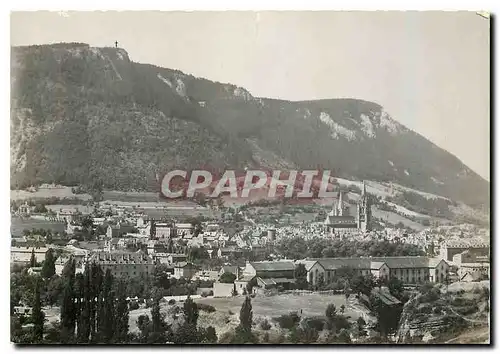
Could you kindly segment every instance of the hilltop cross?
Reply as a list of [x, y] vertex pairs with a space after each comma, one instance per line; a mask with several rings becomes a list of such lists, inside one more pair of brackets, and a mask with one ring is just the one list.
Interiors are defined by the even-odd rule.
[[115, 47], [117, 48], [118, 43], [119, 42], [115, 41]]

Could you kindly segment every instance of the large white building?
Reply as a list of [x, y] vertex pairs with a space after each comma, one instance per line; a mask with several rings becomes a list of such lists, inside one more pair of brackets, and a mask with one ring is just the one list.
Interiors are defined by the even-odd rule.
[[153, 275], [155, 263], [154, 263], [152, 258], [140, 252], [136, 253], [108, 252], [97, 252], [90, 255], [85, 261], [81, 263], [81, 267], [85, 268], [85, 264], [91, 263], [95, 263], [99, 265], [104, 273], [109, 269], [114, 277], [120, 277], [124, 278], [131, 277], [136, 277], [147, 278]]
[[445, 260], [437, 258], [403, 256], [405, 257], [380, 257], [358, 258], [335, 258], [307, 259], [296, 261], [296, 264], [301, 263], [305, 265], [307, 272], [307, 281], [313, 285], [317, 285], [321, 277], [325, 284], [332, 282], [340, 269], [350, 268], [360, 275], [366, 275], [371, 274], [377, 278], [396, 278], [407, 284], [413, 284], [427, 282], [444, 282], [449, 271], [449, 265]]

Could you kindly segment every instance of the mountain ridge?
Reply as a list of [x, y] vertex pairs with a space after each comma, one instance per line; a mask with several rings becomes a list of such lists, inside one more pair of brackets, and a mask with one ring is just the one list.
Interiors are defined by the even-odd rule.
[[232, 168], [259, 168], [262, 164], [257, 155], [264, 155], [274, 162], [262, 167], [293, 166], [303, 169], [318, 168], [332, 169], [339, 177], [394, 182], [431, 193], [435, 193], [471, 204], [489, 205], [489, 183], [451, 154], [400, 123], [389, 115], [380, 104], [358, 99], [330, 99], [295, 101], [255, 97], [247, 90], [236, 85], [216, 82], [186, 74], [181, 71], [131, 61], [127, 52], [120, 48], [98, 48], [83, 44], [56, 44], [51, 45], [12, 47], [11, 60], [12, 105], [11, 112], [11, 186], [20, 187], [43, 182], [87, 184], [94, 178], [100, 178], [108, 188], [150, 190], [155, 182], [153, 176], [175, 167], [198, 168], [205, 164], [217, 169]]

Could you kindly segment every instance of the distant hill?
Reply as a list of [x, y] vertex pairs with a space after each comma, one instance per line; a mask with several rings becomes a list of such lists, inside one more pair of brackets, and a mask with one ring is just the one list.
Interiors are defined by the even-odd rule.
[[397, 122], [378, 104], [356, 99], [335, 99], [297, 102], [253, 97], [246, 89], [233, 85], [214, 82], [178, 71], [130, 61], [126, 51], [118, 48], [95, 48], [81, 43], [12, 47], [11, 62], [12, 103], [11, 108], [11, 188], [20, 188], [45, 182], [69, 185], [88, 184], [100, 179], [106, 189], [125, 190], [155, 190], [156, 176], [171, 168], [199, 168], [207, 165], [214, 169], [264, 167], [268, 168], [331, 169], [336, 176], [352, 180], [365, 179], [382, 182], [389, 182], [439, 195], [474, 206], [489, 205], [489, 183], [449, 153]]

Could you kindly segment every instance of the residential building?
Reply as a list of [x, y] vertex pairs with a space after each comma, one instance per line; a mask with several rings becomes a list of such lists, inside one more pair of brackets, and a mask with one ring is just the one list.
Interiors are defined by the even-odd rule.
[[235, 246], [222, 247], [218, 249], [217, 255], [219, 258], [232, 259], [236, 259], [244, 256], [244, 251], [241, 249], [234, 245]]
[[164, 222], [158, 222], [154, 221], [153, 224], [151, 233], [151, 237], [153, 237], [157, 239], [168, 239], [172, 238], [176, 236], [176, 230], [173, 224], [172, 223]]
[[198, 267], [197, 267], [191, 263], [185, 262], [180, 262], [176, 264], [174, 264], [174, 273], [173, 277], [177, 279], [179, 279], [183, 278], [189, 280], [193, 277], [198, 270]]
[[156, 252], [152, 254], [152, 256], [155, 261], [160, 264], [174, 264], [182, 262], [185, 262], [187, 259], [187, 255], [182, 253], [164, 253]]
[[468, 251], [476, 256], [487, 257], [489, 258], [490, 254], [490, 245], [482, 243], [471, 243], [464, 241], [456, 242], [458, 241], [452, 241], [443, 243], [440, 248], [440, 257], [448, 261], [453, 262], [453, 255], [459, 254], [465, 251]]
[[480, 252], [473, 250], [467, 250], [463, 252], [453, 256], [453, 265], [457, 266], [458, 268], [457, 274], [460, 280], [461, 280], [468, 275], [468, 279], [489, 279], [490, 267], [490, 261], [489, 256], [485, 256]]
[[122, 237], [128, 233], [130, 233], [134, 232], [134, 228], [136, 228], [132, 225], [119, 223], [115, 225], [109, 225], [107, 229], [107, 236], [109, 239], [114, 238]]
[[141, 252], [135, 253], [125, 253], [119, 252], [113, 253], [101, 252], [97, 252], [90, 255], [84, 263], [94, 263], [94, 262], [100, 266], [104, 274], [109, 268], [114, 277], [122, 277], [120, 278], [135, 277], [148, 278], [154, 273], [154, 263], [152, 259]]
[[295, 271], [295, 264], [291, 261], [263, 261], [261, 262], [247, 262], [245, 267], [242, 272], [243, 278], [238, 280], [240, 281], [244, 280], [245, 284], [255, 278], [259, 287], [267, 289], [269, 288], [281, 286], [288, 289], [295, 281], [294, 275]]

